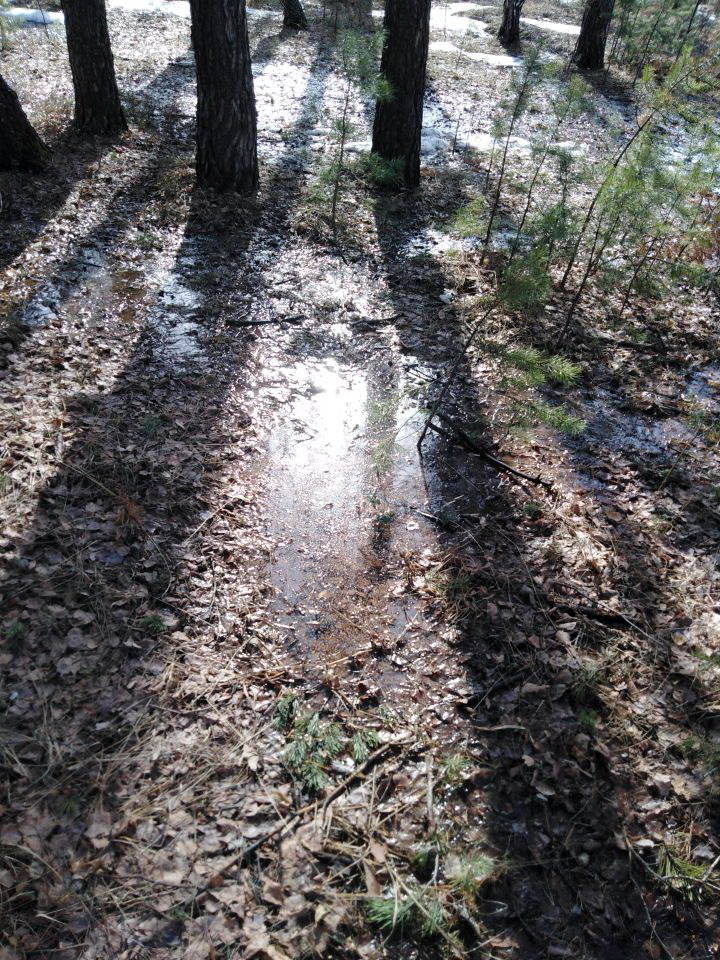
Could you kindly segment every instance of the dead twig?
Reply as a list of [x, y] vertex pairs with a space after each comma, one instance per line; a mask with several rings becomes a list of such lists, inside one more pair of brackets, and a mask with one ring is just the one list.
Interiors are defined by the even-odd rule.
[[554, 489], [552, 484], [539, 476], [532, 476], [511, 466], [493, 455], [486, 449], [477, 444], [459, 427], [439, 412], [435, 414], [449, 424], [452, 431], [446, 430], [429, 420], [426, 426], [448, 441], [459, 441], [464, 448], [478, 456], [495, 469], [499, 471], [540, 486], [550, 491]]
[[[229, 861], [211, 878], [209, 882], [200, 888], [180, 906], [184, 909], [190, 909], [197, 900], [211, 890], [215, 884], [219, 884], [231, 869], [242, 866], [247, 860], [270, 840], [281, 837], [292, 828], [308, 813], [317, 809], [317, 801], [315, 800], [300, 808], [287, 820], [280, 823], [241, 851]], [[372, 768], [387, 754], [403, 746], [408, 745], [408, 739], [384, 744], [368, 757], [362, 764], [331, 791], [326, 797], [322, 806], [323, 817], [329, 805], [346, 791], [355, 781]]]

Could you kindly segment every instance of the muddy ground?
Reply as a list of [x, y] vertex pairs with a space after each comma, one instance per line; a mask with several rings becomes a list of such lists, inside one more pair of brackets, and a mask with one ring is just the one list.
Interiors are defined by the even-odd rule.
[[[618, 327], [601, 292], [585, 300], [562, 351], [582, 369], [575, 386], [537, 388], [545, 401], [563, 401], [587, 426], [577, 437], [518, 423], [515, 411], [535, 395], [508, 382], [493, 343], [554, 348], [568, 302], [559, 292], [539, 317], [493, 315], [469, 360], [458, 358], [491, 277], [470, 245], [447, 229], [454, 212], [484, 189], [492, 125], [490, 105], [504, 98], [530, 40], [543, 36], [547, 58], [568, 58], [580, 18], [578, 4], [548, 1], [527, 10], [525, 47], [508, 55], [494, 39], [501, 8], [452, 3], [434, 8], [422, 187], [393, 197], [347, 174], [337, 239], [314, 195], [319, 164], [333, 155], [332, 123], [345, 92], [330, 25], [312, 5], [309, 34], [285, 33], [273, 6], [250, 12], [263, 187], [252, 201], [200, 192], [192, 182], [194, 79], [185, 6], [110, 2], [111, 39], [132, 129], [117, 142], [79, 143], [69, 132], [71, 89], [61, 24], [14, 30], [0, 67], [55, 152], [47, 175], [2, 177], [0, 219], [2, 592], [0, 958], [426, 957], [703, 958], [717, 956], [720, 743], [717, 434], [698, 426], [693, 410], [718, 411], [717, 299], [710, 293], [662, 303], [634, 302]], [[602, 158], [633, 121], [633, 103], [613, 73], [593, 86], [592, 105], [563, 135], [591, 157]], [[453, 369], [448, 415], [483, 434], [494, 456], [531, 479], [520, 479], [434, 433], [416, 450], [425, 411]], [[555, 93], [549, 83], [520, 127], [510, 158], [519, 177]], [[353, 93], [353, 156], [366, 146], [372, 108]]]

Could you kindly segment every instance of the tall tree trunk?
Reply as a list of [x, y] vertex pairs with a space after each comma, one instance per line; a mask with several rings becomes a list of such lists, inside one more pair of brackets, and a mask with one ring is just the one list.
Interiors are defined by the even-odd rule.
[[503, 17], [501, 26], [498, 32], [498, 37], [502, 44], [507, 47], [512, 46], [518, 43], [520, 38], [520, 19], [521, 13], [525, 0], [504, 0], [503, 9]]
[[573, 62], [581, 69], [595, 70], [604, 68], [605, 51], [606, 44], [613, 13], [615, 0], [587, 0], [583, 16], [580, 34], [572, 58]]
[[308, 30], [308, 25], [307, 20], [301, 0], [283, 0], [283, 26], [290, 28], [302, 30]]
[[43, 168], [50, 155], [49, 149], [40, 138], [29, 121], [23, 110], [16, 94], [0, 75], [0, 169], [38, 170]]
[[192, 35], [197, 71], [197, 150], [196, 169], [199, 185], [220, 190], [235, 190], [242, 193], [250, 193], [258, 187], [257, 141], [257, 121], [244, 0], [190, 0], [192, 23]]
[[62, 8], [64, 13], [69, 57], [75, 95], [74, 123], [80, 133], [90, 135], [115, 134], [127, 129], [127, 124], [119, 96], [110, 41], [104, 0], [62, 0]]
[[422, 123], [428, 49], [431, 0], [386, 0], [384, 24], [385, 37], [381, 61], [381, 72], [390, 84], [391, 96], [387, 99], [378, 99], [374, 120], [372, 150], [388, 161], [401, 160], [404, 183], [412, 188], [420, 183], [420, 158]]

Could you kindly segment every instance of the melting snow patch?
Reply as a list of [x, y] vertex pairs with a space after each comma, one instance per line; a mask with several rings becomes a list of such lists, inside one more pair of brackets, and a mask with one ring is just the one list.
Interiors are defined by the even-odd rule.
[[478, 5], [468, 1], [440, 6], [433, 6], [431, 13], [430, 29], [441, 31], [448, 31], [464, 33], [472, 33], [479, 35], [486, 32], [488, 25], [472, 17], [464, 16], [462, 14], [473, 11], [492, 9], [486, 5]]
[[[190, 20], [190, 6], [188, 0], [106, 0], [108, 8], [143, 14], [165, 14]], [[256, 9], [248, 6], [246, 10], [248, 17], [258, 17], [277, 18], [282, 15], [277, 11]]]
[[476, 62], [481, 62], [496, 66], [506, 66], [517, 67], [521, 66], [523, 62], [522, 58], [503, 54], [493, 54], [482, 52], [477, 52], [464, 50], [449, 41], [432, 41], [429, 49], [433, 52], [440, 52], [453, 53]]
[[64, 23], [64, 15], [60, 12], [45, 11], [38, 8], [37, 9], [21, 7], [11, 7], [7, 9], [0, 11], [0, 17], [20, 24], [37, 25], [47, 25], [55, 23]]
[[548, 20], [528, 18], [522, 17], [521, 23], [532, 26], [544, 31], [557, 33], [561, 34], [578, 36], [580, 32], [580, 27], [576, 25]]
[[106, 0], [108, 8], [123, 10], [129, 12], [150, 14], [155, 13], [172, 15], [186, 19], [190, 19], [190, 5], [186, 0]]

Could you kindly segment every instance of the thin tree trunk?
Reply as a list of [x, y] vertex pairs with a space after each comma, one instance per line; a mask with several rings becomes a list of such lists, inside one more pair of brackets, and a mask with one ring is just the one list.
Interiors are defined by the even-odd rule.
[[613, 13], [615, 0], [587, 0], [583, 15], [581, 29], [573, 55], [572, 60], [580, 69], [597, 70], [602, 69], [604, 65], [606, 44]]
[[512, 46], [518, 43], [520, 38], [520, 18], [522, 9], [524, 5], [524, 0], [504, 0], [503, 9], [503, 17], [501, 26], [498, 32], [498, 37], [501, 43], [506, 47]]
[[90, 135], [115, 134], [128, 129], [121, 103], [115, 73], [104, 0], [62, 0], [62, 8], [64, 13], [69, 57], [75, 95], [74, 123], [80, 133]]
[[232, 190], [248, 194], [258, 187], [257, 138], [257, 121], [244, 0], [190, 0], [192, 23], [192, 35], [197, 71], [197, 152], [196, 167], [198, 184], [220, 190]]
[[381, 72], [390, 84], [391, 96], [387, 99], [378, 99], [374, 120], [372, 150], [387, 161], [401, 160], [404, 184], [413, 188], [420, 183], [420, 157], [423, 107], [429, 39], [430, 0], [386, 0], [384, 25], [385, 35], [381, 63]]
[[[356, 26], [362, 29], [369, 29], [372, 25], [372, 4], [371, 0], [351, 0], [348, 4], [348, 22], [352, 25]], [[409, 10], [408, 15], [412, 15]]]
[[39, 170], [45, 166], [50, 154], [49, 148], [43, 143], [26, 116], [16, 94], [0, 75], [0, 169]]
[[307, 20], [301, 0], [283, 0], [283, 26], [289, 28], [303, 30], [308, 30], [308, 25]]

